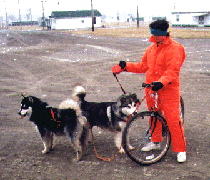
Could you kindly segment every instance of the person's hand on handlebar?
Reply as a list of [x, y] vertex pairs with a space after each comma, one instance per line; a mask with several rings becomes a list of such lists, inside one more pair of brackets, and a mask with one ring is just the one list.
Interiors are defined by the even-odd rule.
[[118, 74], [122, 72], [123, 71], [125, 71], [126, 63], [125, 61], [120, 61], [119, 64], [116, 65], [112, 67], [112, 71], [114, 74]]
[[160, 82], [152, 82], [152, 86], [153, 84], [152, 89], [153, 91], [157, 91], [161, 89], [162, 87], [163, 89], [163, 84]]

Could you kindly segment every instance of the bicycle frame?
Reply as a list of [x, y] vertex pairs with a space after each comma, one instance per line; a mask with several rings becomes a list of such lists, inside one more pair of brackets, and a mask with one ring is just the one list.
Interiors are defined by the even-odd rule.
[[[159, 109], [158, 104], [158, 92], [153, 92], [155, 93], [150, 93], [151, 98], [155, 99], [154, 100], [154, 108], [152, 108], [152, 114], [154, 117], [154, 113], [157, 112], [158, 112]], [[129, 120], [133, 115], [139, 108], [144, 100], [146, 99], [146, 94], [141, 100], [141, 101], [136, 104], [136, 108], [134, 112], [130, 115], [126, 121], [126, 124]], [[152, 88], [150, 87], [146, 87], [148, 86], [145, 87], [142, 89], [147, 88]], [[150, 92], [152, 92], [151, 90]]]
[[[155, 130], [158, 118], [157, 117], [162, 115], [158, 112], [161, 109], [158, 106], [158, 91], [154, 91], [150, 90], [149, 92], [151, 97], [154, 101], [154, 106], [150, 109], [152, 110], [151, 113], [151, 120], [150, 125], [147, 131], [146, 130], [146, 135], [145, 137], [151, 138], [153, 133], [154, 133], [154, 129]], [[126, 121], [126, 125], [127, 123], [134, 114], [139, 108], [144, 100], [146, 99], [146, 94], [142, 99], [141, 101], [136, 104], [136, 108], [134, 112], [130, 115]], [[151, 84], [147, 85], [142, 89], [147, 88], [151, 88]], [[154, 124], [154, 126], [152, 129], [152, 124]], [[147, 135], [150, 134], [150, 136]], [[154, 119], [155, 117], [155, 121]], [[151, 130], [151, 134], [150, 132]]]

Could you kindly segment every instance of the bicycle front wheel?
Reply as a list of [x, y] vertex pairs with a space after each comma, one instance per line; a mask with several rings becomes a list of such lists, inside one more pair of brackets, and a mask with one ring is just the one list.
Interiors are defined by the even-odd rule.
[[[122, 140], [122, 144], [125, 151], [129, 158], [135, 162], [142, 165], [146, 165], [154, 163], [160, 161], [164, 156], [168, 150], [170, 145], [171, 139], [170, 132], [167, 125], [166, 121], [163, 117], [159, 115], [153, 116], [151, 112], [147, 111], [138, 114], [131, 118], [128, 122], [124, 130]], [[148, 146], [150, 142], [151, 144], [151, 139], [154, 139], [154, 135], [158, 133], [155, 132], [159, 132], [159, 139], [161, 139], [161, 142], [154, 148], [148, 151], [143, 150], [142, 148]], [[153, 124], [158, 121], [158, 127], [157, 124], [150, 126], [151, 123], [149, 123], [152, 117], [154, 118], [157, 117], [155, 121], [153, 121]]]

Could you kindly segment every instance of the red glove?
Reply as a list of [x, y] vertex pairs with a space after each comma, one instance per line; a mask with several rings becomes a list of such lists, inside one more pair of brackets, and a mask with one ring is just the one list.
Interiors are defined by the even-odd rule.
[[126, 62], [124, 61], [120, 61], [120, 63], [112, 67], [112, 71], [114, 74], [118, 74], [125, 70], [126, 64]]
[[122, 67], [118, 66], [120, 65], [118, 64], [112, 67], [112, 71], [114, 74], [118, 74], [122, 72], [124, 70], [120, 68]]

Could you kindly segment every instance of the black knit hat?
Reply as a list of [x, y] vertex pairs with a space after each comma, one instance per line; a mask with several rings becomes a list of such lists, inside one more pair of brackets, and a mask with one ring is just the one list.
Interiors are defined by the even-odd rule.
[[167, 30], [169, 27], [169, 22], [164, 19], [160, 20], [157, 20], [153, 22], [148, 26], [153, 29], [158, 29], [162, 31], [167, 31]]

